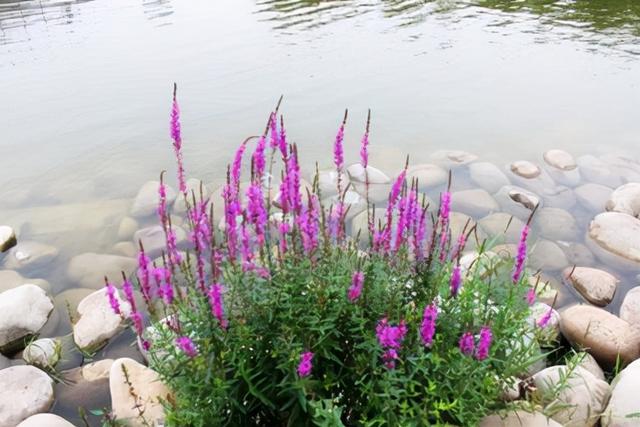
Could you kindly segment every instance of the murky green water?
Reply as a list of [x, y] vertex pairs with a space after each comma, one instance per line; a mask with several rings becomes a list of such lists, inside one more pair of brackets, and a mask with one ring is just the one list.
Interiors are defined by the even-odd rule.
[[[413, 163], [428, 162], [432, 153], [442, 148], [467, 150], [501, 167], [516, 159], [540, 161], [544, 150], [561, 147], [575, 155], [621, 152], [640, 161], [640, 2], [634, 0], [518, 1], [333, 0], [327, 1], [178, 0], [0, 1], [0, 221], [18, 229], [20, 241], [31, 240], [53, 245], [61, 252], [45, 269], [22, 271], [25, 276], [48, 279], [54, 296], [77, 285], [66, 272], [69, 259], [84, 252], [114, 253], [118, 227], [140, 185], [174, 166], [168, 130], [168, 116], [172, 82], [178, 82], [182, 109], [186, 167], [191, 174], [214, 186], [220, 183], [233, 150], [247, 136], [260, 131], [271, 108], [282, 93], [289, 138], [298, 143], [307, 172], [316, 161], [329, 166], [331, 144], [345, 107], [351, 115], [346, 135], [348, 159], [356, 160], [367, 109], [372, 108], [372, 163], [393, 176], [409, 152]], [[99, 358], [136, 353], [122, 337], [100, 353]], [[73, 411], [77, 394], [71, 393], [53, 409], [68, 416]], [[582, 236], [592, 215], [576, 206], [572, 209]], [[622, 290], [636, 285], [633, 274], [623, 273]], [[62, 321], [51, 335], [69, 333], [69, 323]], [[101, 403], [109, 395], [89, 396], [89, 405]], [[620, 290], [611, 306], [615, 311], [625, 293]], [[469, 182], [462, 172], [460, 190]]]

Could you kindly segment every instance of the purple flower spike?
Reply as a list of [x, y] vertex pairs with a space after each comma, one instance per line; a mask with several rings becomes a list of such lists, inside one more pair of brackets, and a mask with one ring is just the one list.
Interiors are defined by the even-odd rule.
[[177, 337], [175, 341], [178, 348], [190, 358], [196, 357], [198, 353], [196, 346], [190, 338], [185, 336]]
[[173, 143], [174, 150], [178, 166], [178, 178], [180, 191], [186, 194], [186, 186], [183, 162], [182, 154], [181, 150], [182, 142], [181, 138], [180, 113], [176, 95], [177, 87], [174, 83], [173, 103], [172, 103], [170, 132]]
[[461, 283], [461, 275], [460, 266], [456, 265], [453, 270], [451, 275], [450, 284], [451, 296], [455, 298], [458, 294]]
[[261, 178], [264, 174], [266, 165], [265, 155], [266, 143], [266, 139], [263, 135], [259, 140], [256, 148], [253, 154], [253, 159], [256, 175]]
[[393, 326], [389, 325], [387, 319], [383, 318], [378, 324], [376, 328], [376, 334], [379, 344], [385, 351], [382, 356], [385, 366], [389, 369], [395, 368], [395, 361], [399, 359], [397, 351], [401, 348], [401, 345], [407, 332], [407, 328], [403, 320], [398, 326]]
[[247, 145], [243, 142], [237, 150], [235, 154], [233, 165], [232, 164], [231, 177], [232, 181], [231, 182], [233, 191], [234, 191], [233, 195], [236, 196], [239, 188], [240, 182], [243, 155]]
[[438, 315], [438, 307], [433, 303], [425, 307], [420, 332], [421, 338], [423, 343], [426, 347], [430, 347], [433, 342], [433, 337], [435, 336], [436, 326], [436, 322]]
[[364, 273], [360, 271], [357, 271], [353, 273], [351, 285], [348, 291], [348, 298], [351, 302], [355, 302], [361, 295], [364, 283]]
[[474, 351], [475, 347], [474, 339], [473, 335], [469, 332], [465, 332], [461, 337], [459, 341], [459, 348], [462, 353], [466, 355], [472, 355]]
[[518, 249], [513, 272], [512, 279], [514, 284], [518, 283], [521, 277], [524, 268], [527, 250], [527, 239], [529, 232], [529, 226], [527, 223], [522, 230], [521, 237], [518, 245]]
[[105, 282], [106, 292], [110, 305], [114, 313], [118, 315], [122, 314], [120, 307], [119, 301], [116, 295], [116, 291], [115, 287], [111, 284], [107, 282], [105, 277]]
[[342, 170], [344, 165], [344, 150], [343, 145], [344, 133], [344, 129], [345, 123], [343, 122], [340, 127], [335, 139], [333, 153], [334, 151], [334, 162], [339, 174]]
[[365, 171], [368, 166], [369, 156], [368, 150], [369, 142], [369, 134], [368, 129], [363, 136], [361, 143], [360, 156], [360, 162]]
[[479, 342], [476, 352], [476, 359], [480, 361], [484, 360], [488, 357], [493, 337], [491, 329], [487, 326], [483, 326], [480, 331], [480, 335]]
[[298, 375], [302, 378], [306, 377], [310, 375], [312, 370], [312, 362], [314, 357], [314, 353], [310, 352], [304, 352], [300, 354], [300, 359], [297, 370]]
[[526, 295], [526, 300], [528, 305], [531, 306], [535, 303], [536, 297], [536, 293], [535, 288], [529, 288]]
[[553, 308], [551, 306], [544, 315], [538, 320], [537, 325], [538, 327], [543, 328], [543, 329], [547, 327], [552, 317], [553, 312]]
[[218, 321], [220, 325], [223, 329], [227, 328], [228, 323], [224, 316], [223, 300], [222, 295], [224, 288], [222, 284], [217, 283], [210, 286], [208, 294], [212, 314]]

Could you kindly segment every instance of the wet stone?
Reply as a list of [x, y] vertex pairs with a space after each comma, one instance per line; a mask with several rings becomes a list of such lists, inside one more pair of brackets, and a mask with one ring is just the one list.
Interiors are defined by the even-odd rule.
[[528, 161], [520, 160], [522, 161], [516, 161], [510, 164], [509, 168], [514, 174], [527, 179], [531, 179], [539, 176], [541, 172], [540, 167], [533, 163]]
[[612, 390], [610, 399], [601, 419], [601, 423], [602, 427], [636, 427], [640, 424], [638, 417], [629, 415], [638, 414], [638, 397], [640, 394], [640, 359], [628, 365], [628, 366], [621, 371], [611, 383]]
[[575, 188], [575, 193], [578, 203], [588, 211], [594, 213], [599, 213], [605, 210], [606, 204], [613, 191], [610, 187], [592, 183], [588, 183]]
[[480, 189], [473, 189], [453, 192], [451, 196], [451, 207], [453, 210], [461, 212], [474, 217], [482, 217], [499, 210], [499, 205], [495, 200], [486, 190]]
[[10, 226], [0, 225], [0, 253], [5, 252], [17, 244], [17, 240], [15, 232]]
[[7, 354], [20, 349], [25, 345], [24, 339], [38, 333], [45, 324], [53, 308], [53, 304], [51, 300], [42, 289], [34, 285], [26, 284], [0, 293], [0, 352]]
[[578, 237], [580, 232], [577, 224], [572, 214], [563, 209], [546, 207], [537, 210], [532, 222], [534, 229], [543, 237], [550, 240], [554, 240], [575, 241]]
[[548, 165], [560, 170], [565, 171], [569, 171], [573, 170], [577, 168], [577, 164], [575, 160], [571, 154], [563, 150], [555, 149], [546, 151], [543, 155], [543, 159]]
[[447, 185], [448, 179], [448, 172], [438, 165], [430, 164], [417, 164], [408, 168], [407, 173], [407, 181], [410, 182], [414, 179], [418, 179], [418, 189], [421, 191], [425, 191], [430, 188]]
[[49, 293], [51, 292], [51, 285], [46, 281], [42, 279], [38, 279], [26, 278], [21, 275], [17, 272], [12, 270], [0, 270], [0, 292], [1, 292], [27, 284], [32, 284], [41, 288], [46, 292]]
[[[156, 213], [159, 202], [158, 188], [160, 183], [157, 181], [147, 181], [140, 189], [133, 202], [130, 212], [132, 216], [137, 218], [150, 216]], [[167, 205], [171, 206], [174, 202], [176, 198], [176, 192], [170, 186], [166, 186], [166, 193]]]
[[477, 160], [478, 156], [468, 152], [461, 150], [440, 150], [431, 154], [431, 159], [440, 164], [448, 168], [453, 168], [465, 165]]
[[63, 418], [57, 415], [51, 414], [46, 414], [41, 414], [33, 415], [21, 422], [17, 427], [73, 427], [75, 426]]
[[568, 265], [568, 261], [562, 249], [554, 242], [547, 240], [538, 240], [533, 246], [530, 253], [528, 263], [529, 266], [535, 269], [541, 269], [547, 271], [554, 271], [562, 269]]
[[526, 224], [523, 221], [511, 215], [502, 212], [498, 212], [487, 216], [478, 221], [478, 225], [489, 238], [499, 237], [498, 241], [503, 241], [506, 243], [515, 243], [519, 242], [522, 230]]
[[[133, 241], [137, 243], [141, 241], [143, 245], [145, 252], [149, 257], [154, 258], [160, 256], [164, 250], [166, 252], [166, 237], [164, 229], [161, 225], [155, 225], [138, 230], [134, 234]], [[179, 249], [185, 249], [187, 242], [187, 234], [183, 228], [175, 225], [171, 227], [174, 231], [176, 236], [176, 244]]]
[[355, 163], [357, 164], [353, 164], [347, 168], [347, 172], [351, 180], [360, 183], [366, 183], [367, 181], [371, 184], [386, 184], [391, 182], [391, 179], [385, 173], [378, 169], [369, 165], [368, 165], [366, 169], [359, 163]]
[[577, 204], [577, 198], [573, 190], [565, 186], [556, 186], [543, 189], [540, 193], [544, 201], [545, 206], [563, 209], [570, 210]]
[[635, 271], [640, 270], [640, 220], [629, 215], [616, 212], [606, 212], [598, 215], [591, 221], [587, 235], [586, 244], [602, 262], [615, 268], [625, 269]]
[[134, 271], [137, 266], [137, 262], [135, 258], [104, 254], [92, 253], [90, 252], [75, 256], [71, 259], [67, 268], [67, 275], [77, 286], [85, 288], [100, 289], [104, 287], [104, 277], [106, 276], [111, 280], [120, 280], [122, 270], [127, 275]]
[[633, 183], [629, 183], [619, 187], [613, 191], [606, 203], [605, 207], [607, 211], [610, 211], [624, 213], [633, 216], [637, 218], [640, 217], [640, 182], [635, 182]]
[[603, 270], [586, 267], [577, 267], [573, 268], [568, 268], [563, 271], [563, 275], [566, 281], [572, 285], [583, 297], [593, 304], [599, 306], [606, 306], [611, 302], [617, 289], [618, 279], [611, 274]]
[[636, 286], [628, 291], [624, 298], [620, 308], [620, 318], [626, 321], [634, 328], [640, 330], [640, 286]]
[[15, 366], [0, 370], [0, 427], [14, 427], [22, 421], [35, 414], [48, 411], [54, 401], [53, 386], [53, 381], [46, 373], [32, 366]]
[[609, 165], [596, 157], [591, 155], [583, 155], [585, 156], [578, 157], [576, 162], [580, 168], [581, 174], [586, 181], [614, 188], [619, 186], [623, 183], [621, 177], [614, 172]]
[[4, 261], [4, 268], [12, 270], [25, 271], [32, 273], [45, 267], [52, 263], [59, 254], [59, 250], [53, 246], [37, 242], [27, 241], [19, 243], [7, 252]]
[[469, 165], [469, 172], [471, 180], [477, 185], [490, 193], [495, 193], [502, 187], [510, 184], [509, 180], [499, 167], [489, 162], [477, 162]]
[[501, 188], [494, 196], [502, 211], [515, 216], [523, 220], [528, 219], [534, 209], [538, 206], [542, 207], [543, 203], [538, 195], [520, 187], [509, 185]]

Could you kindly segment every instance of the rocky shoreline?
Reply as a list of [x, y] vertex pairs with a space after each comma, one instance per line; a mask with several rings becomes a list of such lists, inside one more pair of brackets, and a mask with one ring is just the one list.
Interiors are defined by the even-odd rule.
[[[563, 337], [557, 345], [588, 349], [589, 355], [569, 376], [570, 385], [560, 400], [572, 408], [558, 410], [549, 422], [540, 414], [512, 414], [504, 421], [488, 418], [483, 425], [492, 426], [527, 419], [525, 426], [550, 425], [591, 426], [600, 421], [602, 426], [640, 426], [638, 419], [624, 417], [640, 410], [634, 399], [640, 388], [640, 161], [630, 155], [581, 156], [577, 158], [561, 150], [549, 150], [537, 162], [522, 160], [499, 167], [464, 151], [440, 151], [432, 154], [431, 162], [410, 166], [407, 178], [418, 178], [422, 194], [435, 201], [453, 173], [451, 232], [457, 236], [468, 223], [477, 227], [461, 263], [471, 264], [477, 255], [473, 248], [488, 238], [494, 245], [482, 256], [513, 257], [523, 224], [535, 209], [527, 270], [539, 296], [540, 313], [552, 304], [556, 310], [552, 322]], [[162, 407], [158, 400], [168, 393], [153, 371], [144, 366], [144, 357], [122, 318], [112, 313], [104, 291], [104, 276], [117, 279], [123, 271], [130, 275], [136, 268], [137, 241], [142, 241], [148, 256], [159, 257], [165, 244], [164, 234], [155, 217], [158, 182], [144, 183], [135, 198], [36, 208], [16, 208], [3, 212], [0, 243], [0, 426], [66, 426], [80, 423], [77, 407], [89, 410], [106, 408], [131, 425], [143, 425], [137, 420], [139, 409], [162, 425]], [[367, 223], [367, 205], [364, 196], [365, 170], [359, 165], [352, 165], [344, 179], [353, 185], [344, 198], [349, 207], [350, 232], [355, 236]], [[187, 248], [187, 233], [183, 227], [186, 208], [173, 189], [166, 190], [179, 249]], [[526, 381], [541, 389], [557, 384], [569, 368], [541, 363]], [[367, 170], [370, 200], [375, 203], [387, 198], [392, 176], [370, 166]], [[219, 190], [191, 178], [187, 187], [214, 199], [215, 217], [222, 218]], [[85, 252], [77, 252], [56, 244], [70, 235], [93, 236]], [[334, 198], [336, 171], [320, 171], [319, 182], [324, 198]], [[626, 366], [610, 384], [604, 379], [619, 361]]]

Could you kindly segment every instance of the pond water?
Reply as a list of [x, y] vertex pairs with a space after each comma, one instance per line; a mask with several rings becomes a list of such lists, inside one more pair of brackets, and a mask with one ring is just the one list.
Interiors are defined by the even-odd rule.
[[[115, 253], [118, 229], [141, 185], [166, 169], [175, 172], [167, 122], [173, 81], [179, 86], [186, 167], [189, 175], [219, 186], [233, 151], [245, 137], [259, 133], [280, 94], [289, 138], [298, 143], [307, 173], [316, 161], [329, 167], [331, 143], [346, 107], [350, 117], [346, 135], [347, 158], [355, 162], [368, 108], [372, 109], [372, 163], [393, 177], [409, 153], [414, 164], [432, 161], [431, 154], [441, 149], [466, 150], [500, 166], [525, 158], [542, 164], [542, 152], [556, 147], [576, 155], [621, 153], [640, 162], [640, 2], [633, 0], [464, 0], [338, 0], [316, 1], [284, 0], [86, 0], [0, 1], [0, 128], [0, 223], [15, 227], [21, 241], [38, 241], [59, 249], [59, 256], [45, 268], [22, 270], [22, 275], [47, 279], [55, 296], [78, 285], [68, 273], [69, 259], [84, 252]], [[122, 336], [99, 354], [98, 358], [136, 353]], [[593, 213], [576, 204], [569, 208], [579, 228], [579, 244]], [[72, 393], [53, 410], [71, 417], [78, 395]], [[635, 273], [619, 272], [625, 290], [635, 284]], [[61, 320], [51, 335], [69, 333], [69, 323]], [[461, 185], [455, 189], [468, 189], [468, 175], [459, 171]], [[99, 394], [90, 401], [95, 408], [109, 397]], [[611, 307], [615, 313], [625, 292], [619, 291]]]

